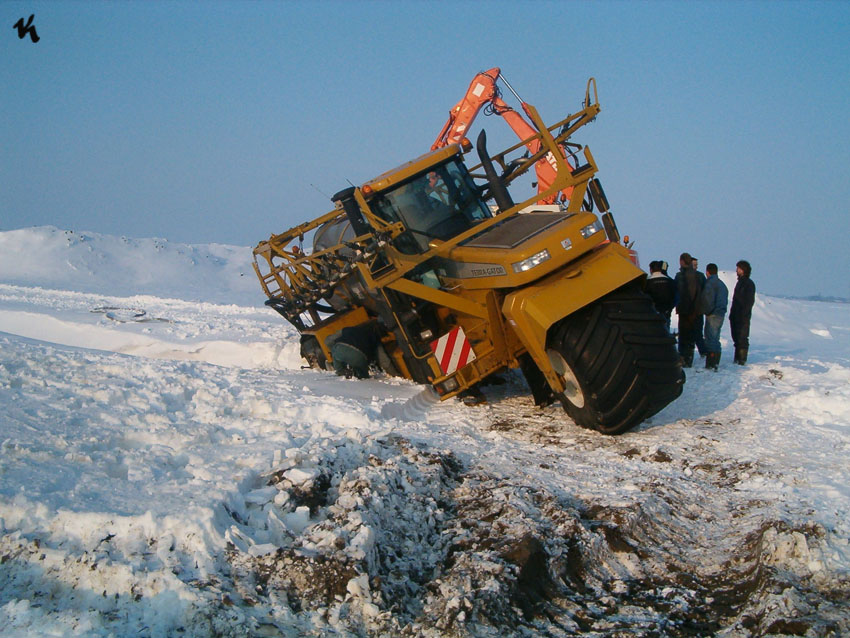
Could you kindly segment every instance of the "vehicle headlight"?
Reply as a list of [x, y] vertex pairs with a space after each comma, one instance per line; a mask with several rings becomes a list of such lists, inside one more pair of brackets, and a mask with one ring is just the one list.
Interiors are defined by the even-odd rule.
[[456, 390], [459, 386], [457, 379], [454, 377], [450, 377], [444, 381], [434, 386], [437, 392], [441, 396], [450, 393]]
[[547, 249], [544, 249], [528, 258], [512, 264], [514, 272], [519, 273], [527, 271], [551, 258]]
[[594, 234], [604, 229], [603, 228], [602, 224], [599, 220], [595, 220], [594, 222], [582, 228], [580, 232], [583, 238], [587, 239]]

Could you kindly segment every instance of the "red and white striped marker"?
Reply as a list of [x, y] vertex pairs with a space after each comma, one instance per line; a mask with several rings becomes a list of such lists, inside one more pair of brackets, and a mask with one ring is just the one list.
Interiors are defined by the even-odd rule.
[[429, 344], [435, 355], [444, 374], [449, 375], [477, 358], [461, 327], [457, 327]]

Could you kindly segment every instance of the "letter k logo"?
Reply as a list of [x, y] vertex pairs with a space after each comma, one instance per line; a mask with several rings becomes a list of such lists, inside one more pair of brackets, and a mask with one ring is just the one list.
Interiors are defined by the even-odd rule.
[[32, 24], [34, 18], [34, 14], [31, 14], [25, 26], [23, 18], [19, 19], [13, 26], [13, 28], [17, 29], [19, 38], [22, 39], [28, 34], [34, 44], [40, 40], [35, 28]]

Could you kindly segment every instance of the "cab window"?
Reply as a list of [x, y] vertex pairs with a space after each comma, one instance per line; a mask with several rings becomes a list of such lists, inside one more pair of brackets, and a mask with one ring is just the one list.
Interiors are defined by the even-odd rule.
[[370, 203], [377, 214], [389, 222], [402, 221], [408, 230], [405, 238], [399, 237], [396, 246], [403, 252], [426, 252], [431, 239], [447, 240], [463, 232], [492, 215], [489, 208], [480, 199], [477, 188], [465, 168], [455, 160], [436, 167], [425, 173], [421, 174], [389, 191], [385, 191]]

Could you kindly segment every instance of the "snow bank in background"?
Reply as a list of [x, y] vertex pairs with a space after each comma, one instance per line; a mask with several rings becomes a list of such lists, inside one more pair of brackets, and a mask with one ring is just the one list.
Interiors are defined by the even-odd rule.
[[[484, 388], [489, 404], [471, 408], [453, 401], [438, 403], [418, 385], [396, 379], [349, 380], [301, 368], [296, 331], [265, 307], [245, 249], [176, 245], [39, 228], [0, 233], [0, 636], [320, 636], [624, 636], [850, 635], [850, 487], [847, 480], [850, 428], [850, 322], [846, 305], [757, 297], [748, 367], [723, 361], [719, 373], [691, 369], [682, 397], [631, 433], [610, 438], [575, 427], [558, 407], [533, 407], [520, 377], [506, 373], [503, 384]], [[59, 254], [74, 265], [76, 276], [45, 255]]]
[[114, 297], [84, 293], [29, 288], [0, 284], [0, 331], [34, 339], [44, 339], [47, 335], [52, 343], [149, 357], [199, 361], [237, 367], [275, 367], [299, 369], [302, 363], [296, 332], [269, 309], [191, 302], [146, 296]]
[[59, 229], [46, 226], [0, 232], [0, 282], [31, 287], [43, 287], [120, 296], [147, 294], [205, 302], [232, 303], [249, 306], [262, 304], [264, 299], [251, 263], [251, 248], [217, 244], [193, 245], [174, 243], [158, 238], [136, 239]]

